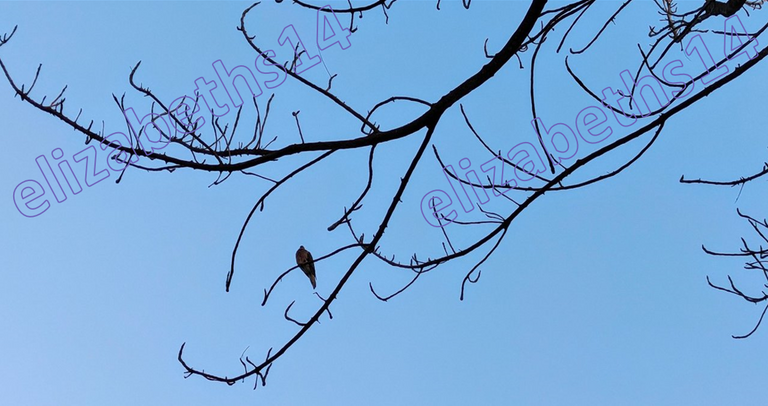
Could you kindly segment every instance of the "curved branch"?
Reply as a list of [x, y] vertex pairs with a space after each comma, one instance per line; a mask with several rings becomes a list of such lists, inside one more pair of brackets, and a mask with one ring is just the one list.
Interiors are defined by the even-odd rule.
[[331, 155], [334, 151], [329, 151], [293, 171], [274, 184], [267, 192], [260, 197], [247, 216], [236, 241], [231, 258], [231, 266], [227, 275], [225, 287], [226, 291], [229, 292], [231, 282], [234, 272], [236, 254], [245, 231], [249, 223], [257, 208], [259, 207], [263, 210], [265, 201], [268, 196], [283, 184], [294, 176]]

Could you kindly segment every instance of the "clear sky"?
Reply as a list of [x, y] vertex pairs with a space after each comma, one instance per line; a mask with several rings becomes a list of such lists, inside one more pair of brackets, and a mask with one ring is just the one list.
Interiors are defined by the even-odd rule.
[[[294, 262], [294, 251], [302, 244], [317, 257], [352, 241], [346, 229], [326, 230], [365, 186], [367, 150], [342, 152], [281, 188], [254, 219], [242, 242], [231, 292], [223, 290], [232, 248], [247, 212], [271, 183], [241, 174], [209, 189], [217, 174], [182, 170], [158, 173], [129, 169], [117, 185], [117, 173], [58, 204], [35, 218], [22, 217], [13, 202], [14, 187], [27, 178], [45, 183], [34, 159], [60, 147], [67, 160], [84, 148], [84, 136], [17, 99], [5, 79], [0, 80], [0, 270], [0, 403], [10, 405], [268, 405], [422, 404], [427, 405], [692, 405], [755, 404], [765, 398], [768, 325], [745, 341], [730, 338], [751, 330], [762, 309], [706, 286], [707, 274], [716, 282], [755, 281], [738, 259], [711, 258], [701, 251], [701, 245], [724, 251], [738, 250], [741, 236], [756, 241], [735, 208], [763, 219], [768, 195], [763, 179], [747, 185], [743, 190], [679, 184], [680, 177], [730, 179], [760, 171], [765, 160], [767, 116], [761, 112], [768, 65], [761, 64], [669, 121], [657, 142], [642, 159], [620, 175], [578, 191], [547, 193], [517, 219], [496, 255], [483, 266], [479, 282], [468, 287], [464, 301], [459, 301], [460, 282], [478, 256], [444, 265], [386, 304], [369, 293], [369, 281], [383, 294], [399, 289], [411, 276], [368, 258], [331, 307], [334, 318], [315, 326], [272, 367], [266, 387], [252, 391], [253, 379], [232, 387], [195, 377], [185, 380], [176, 354], [184, 341], [186, 361], [197, 368], [229, 377], [241, 372], [241, 353], [257, 361], [297, 330], [282, 318], [285, 307], [295, 299], [292, 315], [308, 318], [319, 303], [305, 277], [296, 271], [282, 282], [266, 307], [261, 307], [263, 289]], [[39, 63], [44, 67], [32, 96], [53, 98], [67, 84], [65, 112], [104, 125], [107, 133], [124, 130], [124, 121], [111, 96], [126, 93], [126, 103], [146, 115], [150, 104], [127, 84], [130, 68], [142, 60], [136, 79], [168, 102], [194, 91], [196, 78], [216, 78], [212, 63], [220, 59], [228, 69], [241, 64], [252, 65], [256, 55], [235, 28], [247, 2], [5, 2], [0, 5], [0, 33], [20, 27], [12, 41], [0, 48], [0, 57], [18, 82], [29, 84]], [[322, 53], [338, 96], [362, 113], [393, 94], [435, 100], [484, 65], [483, 42], [487, 37], [490, 53], [504, 44], [528, 7], [528, 1], [474, 1], [468, 11], [457, 1], [443, 1], [439, 13], [433, 1], [398, 1], [389, 11], [389, 25], [380, 9], [365, 14], [345, 51], [335, 45]], [[507, 151], [522, 141], [534, 142], [529, 101], [530, 50], [522, 54], [524, 71], [514, 61], [462, 102], [475, 127], [497, 149]], [[601, 1], [586, 13], [559, 55], [554, 52], [567, 25], [558, 26], [536, 64], [538, 113], [544, 123], [573, 122], [580, 110], [596, 103], [566, 74], [564, 60], [568, 47], [581, 48], [622, 2]], [[642, 1], [628, 8], [588, 54], [570, 56], [570, 65], [594, 91], [622, 86], [620, 71], [638, 67], [637, 43], [648, 46], [648, 25], [661, 25], [653, 3]], [[289, 80], [259, 97], [259, 104], [276, 92], [265, 136], [278, 147], [300, 142], [292, 112], [299, 110], [305, 140], [357, 137], [359, 125], [325, 99]], [[429, 147], [382, 243], [382, 250], [405, 260], [417, 249], [421, 257], [441, 255], [442, 233], [424, 222], [420, 209], [421, 196], [433, 189], [450, 189]], [[376, 184], [354, 224], [370, 237], [421, 139], [418, 135], [377, 148]], [[265, 49], [280, 49], [277, 36], [291, 23], [305, 43], [314, 43], [316, 14], [289, 3], [266, 1], [253, 12], [248, 25]], [[490, 158], [465, 125], [457, 104], [447, 112], [433, 139], [445, 162], [455, 166], [467, 156], [476, 166]], [[585, 179], [614, 169], [638, 151], [652, 133], [588, 167], [575, 179]], [[350, 253], [317, 265], [319, 294], [329, 293], [354, 256]], [[424, 110], [399, 102], [373, 116], [383, 129], [398, 127]], [[258, 173], [277, 177], [318, 154], [281, 159]], [[480, 234], [450, 225], [447, 230], [455, 244], [466, 245]], [[765, 10], [738, 14], [750, 30], [765, 23]], [[701, 62], [676, 48], [671, 56], [696, 72]], [[703, 35], [715, 59], [722, 58], [722, 36]], [[326, 67], [317, 64], [304, 77], [326, 84]], [[514, 208], [497, 197], [488, 207], [506, 214]], [[623, 128], [608, 117], [617, 138], [642, 125]], [[573, 162], [598, 147], [581, 142]], [[679, 1], [681, 11], [702, 2]], [[480, 219], [477, 209], [459, 219]], [[722, 29], [722, 18], [706, 28]]]

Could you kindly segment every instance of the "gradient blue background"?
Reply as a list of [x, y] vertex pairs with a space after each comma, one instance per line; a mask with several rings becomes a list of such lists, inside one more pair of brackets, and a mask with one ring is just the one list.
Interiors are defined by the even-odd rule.
[[[460, 282], [479, 255], [443, 266], [388, 303], [377, 301], [368, 290], [369, 281], [383, 294], [399, 289], [411, 276], [369, 258], [355, 274], [331, 308], [334, 319], [315, 326], [272, 367], [267, 386], [254, 392], [252, 379], [232, 387], [195, 377], [185, 380], [175, 355], [184, 341], [187, 362], [208, 372], [231, 376], [243, 371], [238, 359], [245, 349], [252, 360], [262, 359], [268, 348], [281, 345], [297, 328], [282, 319], [285, 306], [295, 299], [292, 315], [307, 318], [319, 303], [304, 276], [295, 271], [281, 283], [265, 309], [260, 306], [263, 288], [294, 263], [295, 248], [303, 244], [317, 257], [351, 241], [347, 230], [325, 231], [365, 186], [367, 151], [342, 151], [278, 191], [255, 218], [244, 237], [231, 293], [223, 291], [231, 250], [246, 214], [270, 183], [240, 174], [211, 189], [216, 174], [180, 170], [170, 174], [128, 170], [120, 184], [109, 178], [30, 220], [17, 212], [12, 199], [13, 188], [28, 177], [43, 182], [34, 158], [60, 147], [68, 158], [83, 148], [84, 136], [15, 98], [6, 80], [0, 80], [0, 259], [0, 403], [10, 405], [335, 405], [342, 404], [655, 405], [759, 403], [765, 396], [768, 327], [741, 341], [729, 337], [750, 330], [762, 309], [707, 287], [705, 276], [723, 284], [729, 272], [748, 289], [761, 279], [741, 269], [743, 261], [707, 257], [700, 249], [738, 250], [740, 236], [755, 241], [749, 226], [735, 215], [736, 207], [759, 218], [765, 217], [766, 187], [763, 179], [739, 189], [680, 185], [679, 176], [730, 179], [758, 171], [765, 160], [765, 114], [761, 113], [768, 65], [763, 63], [669, 121], [659, 140], [642, 159], [619, 176], [580, 190], [546, 194], [520, 217], [463, 302], [458, 300]], [[227, 67], [252, 63], [256, 56], [235, 28], [247, 3], [177, 2], [7, 2], [0, 4], [0, 33], [20, 29], [0, 55], [18, 83], [30, 83], [39, 62], [44, 66], [33, 97], [52, 96], [68, 84], [66, 112], [106, 126], [107, 133], [124, 130], [124, 122], [110, 95], [126, 93], [127, 104], [146, 114], [150, 105], [126, 83], [131, 66], [142, 60], [137, 79], [168, 102], [193, 90], [196, 77], [215, 78], [211, 62], [222, 58]], [[456, 1], [444, 1], [438, 13], [433, 1], [395, 2], [387, 26], [380, 8], [364, 15], [347, 51], [335, 46], [322, 53], [338, 96], [362, 113], [392, 94], [435, 100], [485, 63], [482, 44], [487, 37], [490, 52], [504, 44], [530, 2], [473, 1], [469, 11]], [[521, 141], [534, 141], [528, 99], [529, 51], [523, 54], [525, 71], [514, 60], [485, 85], [462, 101], [476, 128], [497, 149], [506, 151]], [[571, 57], [571, 65], [594, 90], [621, 86], [620, 71], [637, 69], [637, 42], [648, 45], [647, 26], [661, 24], [652, 2], [638, 2], [625, 11], [589, 54]], [[278, 89], [264, 138], [278, 137], [275, 147], [300, 141], [291, 112], [298, 110], [306, 140], [352, 138], [360, 126], [327, 100], [289, 80]], [[382, 243], [384, 252], [406, 260], [414, 249], [433, 257], [442, 254], [440, 231], [425, 224], [418, 205], [426, 191], [449, 187], [430, 151], [420, 164]], [[562, 54], [553, 53], [567, 25], [560, 25], [536, 61], [538, 114], [546, 123], [571, 122], [582, 108], [596, 104], [567, 77]], [[376, 183], [354, 225], [371, 236], [421, 138], [415, 136], [377, 147]], [[313, 43], [316, 14], [289, 4], [266, 1], [252, 13], [249, 26], [265, 49], [279, 49], [277, 38], [284, 25], [294, 24], [305, 43]], [[449, 164], [469, 156], [477, 166], [490, 158], [467, 129], [456, 104], [441, 121], [433, 141]], [[603, 0], [589, 11], [565, 45], [580, 49], [621, 3]], [[326, 296], [354, 257], [351, 252], [317, 265], [318, 292]], [[421, 107], [398, 102], [373, 117], [384, 128], [396, 127], [420, 113]], [[621, 164], [642, 146], [635, 142], [585, 169], [574, 180], [602, 174]], [[284, 158], [258, 172], [275, 178], [318, 154]], [[467, 244], [482, 231], [447, 228], [455, 244]], [[750, 29], [763, 24], [765, 11], [738, 14]], [[715, 58], [722, 58], [722, 37], [707, 33], [706, 41]], [[304, 76], [326, 84], [327, 74], [321, 64]], [[488, 207], [506, 214], [513, 208], [498, 197]], [[700, 66], [677, 49], [673, 54], [694, 70]], [[251, 124], [242, 123], [242, 139], [250, 139]], [[594, 149], [581, 142], [577, 159]], [[680, 1], [680, 11], [702, 2]], [[615, 137], [630, 132], [614, 125]], [[723, 29], [721, 18], [707, 28]], [[461, 219], [478, 218], [477, 210]]]

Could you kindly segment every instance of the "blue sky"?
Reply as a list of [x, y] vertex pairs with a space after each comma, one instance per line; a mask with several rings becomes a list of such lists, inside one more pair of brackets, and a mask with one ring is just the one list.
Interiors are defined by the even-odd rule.
[[[0, 398], [4, 404], [35, 405], [253, 405], [337, 404], [720, 405], [764, 399], [766, 328], [744, 341], [729, 337], [750, 330], [762, 309], [707, 287], [706, 276], [722, 284], [729, 273], [746, 284], [755, 277], [741, 269], [742, 261], [705, 256], [700, 245], [724, 251], [737, 250], [741, 235], [754, 242], [749, 225], [737, 218], [736, 208], [763, 219], [767, 194], [763, 179], [749, 184], [743, 190], [679, 184], [680, 177], [730, 179], [760, 171], [765, 160], [765, 114], [759, 114], [768, 68], [762, 63], [669, 121], [659, 139], [640, 161], [616, 177], [579, 190], [547, 193], [517, 219], [499, 250], [482, 268], [482, 276], [459, 302], [460, 281], [479, 257], [458, 260], [425, 275], [405, 293], [385, 304], [370, 294], [369, 281], [381, 293], [393, 292], [409, 281], [410, 275], [368, 258], [332, 305], [333, 321], [325, 318], [274, 364], [266, 387], [253, 391], [253, 380], [230, 387], [195, 377], [185, 380], [175, 355], [184, 341], [186, 360], [199, 369], [230, 376], [243, 371], [238, 359], [243, 351], [257, 361], [297, 330], [283, 319], [284, 308], [295, 299], [292, 315], [309, 317], [319, 303], [305, 277], [296, 271], [283, 280], [265, 308], [260, 306], [263, 289], [294, 262], [294, 251], [302, 244], [317, 257], [352, 241], [346, 229], [325, 230], [355, 198], [367, 180], [367, 151], [341, 151], [280, 189], [253, 220], [242, 241], [231, 292], [223, 291], [231, 251], [248, 210], [271, 183], [237, 174], [219, 186], [209, 187], [217, 175], [187, 170], [153, 173], [130, 169], [116, 185], [117, 172], [32, 219], [22, 216], [13, 204], [14, 187], [28, 178], [44, 182], [34, 158], [60, 148], [67, 160], [84, 148], [84, 136], [17, 99], [5, 80], [0, 80], [0, 119], [4, 146], [0, 151], [0, 256], [5, 259], [0, 287]], [[141, 59], [137, 80], [157, 93], [165, 103], [193, 92], [197, 77], [216, 78], [212, 62], [222, 60], [226, 67], [253, 63], [256, 56], [235, 28], [247, 3], [177, 2], [5, 2], [0, 15], [0, 33], [20, 25], [12, 41], [0, 48], [0, 57], [18, 82], [30, 84], [39, 62], [44, 66], [32, 96], [53, 98], [67, 84], [66, 112], [104, 125], [107, 133], [126, 130], [111, 95], [126, 93], [127, 105], [146, 115], [150, 104], [128, 85], [129, 70]], [[473, 1], [469, 11], [456, 1], [444, 1], [438, 13], [433, 2], [395, 2], [386, 25], [380, 9], [365, 15], [347, 50], [334, 46], [321, 52], [338, 96], [362, 112], [391, 95], [407, 95], [433, 101], [482, 67], [485, 37], [491, 52], [504, 44], [530, 2]], [[476, 130], [505, 153], [520, 142], [536, 143], [528, 96], [530, 51], [522, 54], [525, 71], [514, 61], [462, 102]], [[569, 64], [594, 91], [623, 86], [620, 72], [637, 69], [637, 43], [648, 45], [647, 26], [660, 24], [652, 2], [640, 2], [627, 9], [588, 54], [569, 56]], [[340, 139], [358, 135], [359, 124], [325, 99], [290, 80], [258, 97], [261, 103], [276, 93], [265, 136], [279, 147], [300, 141], [291, 112], [299, 110], [305, 140]], [[450, 188], [429, 148], [382, 242], [383, 252], [407, 259], [414, 250], [432, 258], [442, 253], [442, 234], [423, 220], [419, 202], [429, 190]], [[597, 103], [577, 87], [565, 70], [564, 52], [554, 53], [566, 25], [562, 25], [543, 48], [536, 65], [538, 113], [546, 125], [573, 121], [581, 110]], [[377, 147], [376, 184], [354, 222], [357, 228], [371, 236], [421, 139], [419, 135]], [[305, 43], [313, 43], [317, 15], [285, 2], [258, 5], [249, 25], [266, 49], [279, 50], [278, 37], [285, 26], [292, 23]], [[476, 167], [490, 158], [465, 125], [457, 104], [446, 113], [432, 140], [446, 163], [455, 165], [468, 156]], [[583, 46], [621, 2], [600, 1], [571, 34], [565, 48]], [[635, 154], [652, 133], [575, 174], [573, 182], [610, 171]], [[317, 265], [318, 293], [328, 294], [355, 256], [351, 252]], [[424, 111], [420, 106], [397, 102], [372, 117], [383, 128], [397, 127]], [[258, 172], [277, 177], [318, 154], [284, 158]], [[446, 228], [456, 246], [471, 243], [484, 231], [450, 227]], [[765, 11], [738, 14], [750, 30], [763, 24]], [[722, 36], [702, 35], [715, 59], [722, 58]], [[328, 75], [322, 63], [305, 72], [304, 77], [325, 85]], [[670, 57], [695, 70], [700, 62], [677, 48]], [[492, 197], [488, 207], [505, 214], [514, 209], [501, 198]], [[640, 127], [646, 120], [625, 129], [608, 116], [616, 137]], [[575, 160], [598, 148], [581, 141]], [[477, 209], [459, 219], [480, 219]], [[723, 29], [721, 18], [706, 28]], [[681, 10], [699, 2], [679, 1]]]

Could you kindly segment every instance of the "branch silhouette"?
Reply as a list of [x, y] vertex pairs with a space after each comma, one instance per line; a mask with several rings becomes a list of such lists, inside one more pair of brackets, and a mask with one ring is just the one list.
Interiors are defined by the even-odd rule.
[[[656, 70], [662, 59], [685, 39], [699, 34], [705, 21], [731, 16], [755, 2], [703, 0], [688, 11], [681, 12], [670, 2], [656, 3], [662, 16], [660, 28], [651, 27], [648, 36], [655, 39], [647, 51], [638, 45], [640, 56], [635, 78], [646, 71], [674, 94], [669, 103], [645, 114], [637, 114], [603, 101], [572, 68], [569, 59], [584, 58], [597, 42], [611, 31], [612, 23], [628, 13], [633, 0], [624, 1], [605, 21], [587, 22], [596, 0], [578, 0], [546, 11], [547, 0], [533, 0], [500, 49], [489, 54], [487, 40], [482, 46], [486, 63], [431, 101], [412, 95], [389, 96], [367, 107], [354, 105], [332, 90], [333, 74], [327, 83], [315, 83], [296, 72], [304, 51], [295, 48], [292, 59], [280, 63], [273, 51], [264, 52], [248, 29], [245, 18], [258, 11], [259, 1], [242, 11], [237, 29], [249, 47], [292, 80], [322, 97], [334, 109], [354, 121], [354, 129], [319, 141], [308, 141], [299, 121], [299, 111], [292, 112], [298, 130], [286, 144], [271, 128], [266, 128], [274, 93], [261, 108], [254, 95], [252, 114], [256, 117], [253, 132], [241, 136], [241, 104], [233, 123], [224, 123], [211, 112], [210, 131], [197, 123], [187, 109], [184, 115], [160, 102], [162, 98], [136, 80], [141, 60], [132, 68], [128, 80], [134, 91], [151, 101], [151, 112], [171, 120], [174, 132], [158, 131], [171, 147], [162, 153], [146, 149], [147, 137], [142, 128], [136, 131], [128, 123], [124, 141], [114, 138], [79, 123], [82, 110], [73, 117], [65, 112], [65, 88], [50, 102], [31, 96], [41, 72], [39, 66], [30, 87], [18, 83], [0, 57], [0, 68], [17, 97], [39, 111], [55, 117], [90, 141], [95, 141], [120, 153], [114, 159], [127, 168], [149, 172], [191, 170], [218, 174], [211, 186], [219, 185], [233, 175], [242, 174], [271, 182], [271, 186], [255, 201], [235, 239], [224, 289], [231, 291], [240, 244], [273, 193], [316, 169], [318, 164], [339, 151], [368, 155], [367, 183], [327, 231], [346, 225], [350, 242], [318, 257], [313, 262], [336, 260], [341, 253], [355, 252], [354, 259], [342, 266], [343, 272], [325, 298], [316, 292], [320, 303], [306, 320], [289, 315], [296, 300], [292, 300], [283, 313], [287, 325], [296, 330], [290, 338], [270, 348], [261, 362], [239, 357], [244, 371], [229, 375], [214, 374], [192, 365], [185, 357], [186, 342], [181, 345], [177, 358], [187, 377], [195, 376], [232, 385], [252, 377], [264, 387], [271, 366], [310, 330], [326, 312], [332, 320], [330, 307], [366, 258], [407, 274], [409, 281], [389, 295], [380, 295], [369, 282], [370, 293], [377, 299], [386, 302], [408, 290], [425, 274], [457, 259], [474, 254], [478, 255], [460, 283], [459, 299], [463, 301], [468, 287], [481, 282], [482, 267], [498, 250], [517, 218], [545, 193], [575, 190], [615, 177], [639, 160], [662, 135], [667, 122], [751, 69], [768, 55], [768, 48], [760, 49], [756, 56], [693, 94], [684, 95], [693, 85], [754, 43], [752, 37], [727, 56], [684, 83], [670, 83], [658, 77]], [[387, 255], [380, 244], [417, 170], [427, 167], [423, 157], [430, 146], [442, 171], [446, 166], [433, 140], [438, 132], [447, 131], [441, 121], [456, 104], [470, 133], [489, 155], [510, 171], [518, 170], [531, 176], [531, 186], [502, 184], [489, 177], [475, 182], [445, 171], [448, 176], [466, 186], [480, 190], [489, 189], [511, 202], [506, 212], [480, 208], [479, 219], [448, 219], [431, 206], [442, 240], [437, 255], [415, 251], [405, 263]], [[564, 67], [576, 86], [618, 116], [647, 121], [626, 135], [617, 136], [585, 156], [566, 165], [548, 151], [537, 118], [536, 90], [540, 85], [539, 54], [549, 50], [549, 40], [563, 32], [553, 53], [568, 49], [570, 56], [563, 57]], [[503, 156], [492, 141], [487, 141], [476, 129], [464, 104], [503, 69], [523, 69], [522, 57], [528, 57], [529, 79], [521, 82], [530, 86], [527, 96], [536, 138], [546, 156], [547, 176]], [[419, 140], [418, 146], [396, 152], [409, 158], [407, 166], [399, 169], [401, 178], [396, 190], [386, 198], [386, 210], [371, 229], [358, 230], [356, 221], [371, 190], [384, 175], [374, 177], [373, 162], [387, 158], [380, 145], [407, 138]], [[377, 111], [396, 103], [418, 106], [419, 115], [404, 122], [388, 123], [385, 129], [371, 119]], [[349, 31], [354, 32], [354, 19], [381, 8], [388, 22], [388, 11], [399, 2], [381, 0], [332, 12], [349, 17]], [[614, 155], [618, 150], [636, 148], [633, 156], [599, 175], [583, 175], [601, 157]], [[750, 249], [744, 241], [744, 250], [737, 254], [723, 254], [705, 250], [710, 255], [751, 256], [750, 268], [762, 270], [768, 281], [768, 271], [763, 267], [764, 249]], [[268, 177], [258, 172], [291, 155], [300, 161], [281, 177]], [[450, 237], [446, 226], [479, 229], [482, 235], [463, 245]], [[749, 296], [737, 288], [729, 276], [730, 287], [710, 285], [754, 303], [768, 302], [766, 296]], [[566, 46], [572, 32], [583, 27], [589, 30], [589, 42], [576, 49]], [[293, 264], [280, 274], [264, 292], [262, 306], [266, 306], [272, 293], [288, 274], [299, 267]], [[740, 185], [768, 173], [768, 166], [759, 173], [732, 183], [680, 179], [684, 183]], [[313, 13], [329, 13], [328, 9], [302, 1], [294, 0], [292, 4]], [[764, 240], [765, 221], [759, 222], [741, 213]], [[120, 112], [126, 114], [124, 97], [112, 96]], [[17, 31], [0, 36], [0, 47], [7, 45]], [[635, 99], [636, 82], [621, 98]], [[753, 34], [759, 37], [768, 27], [768, 23]], [[198, 106], [198, 95], [191, 106], [193, 112]], [[464, 1], [463, 8], [470, 9], [471, 1]], [[505, 193], [519, 192], [514, 198]]]

